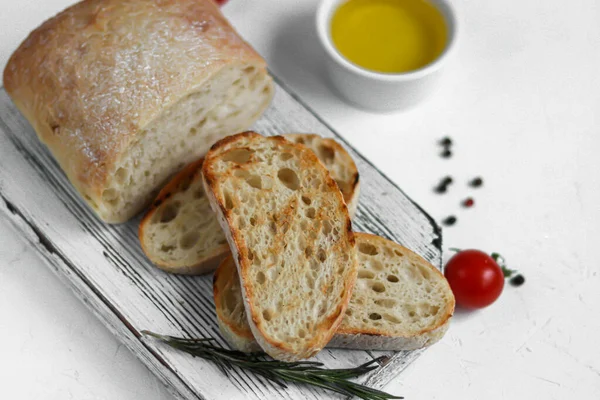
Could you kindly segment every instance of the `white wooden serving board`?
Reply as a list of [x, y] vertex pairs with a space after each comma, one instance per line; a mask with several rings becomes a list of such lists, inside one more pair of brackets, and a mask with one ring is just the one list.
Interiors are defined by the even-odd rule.
[[[152, 371], [160, 377], [178, 399], [320, 399], [331, 396], [330, 392], [305, 386], [290, 385], [285, 390], [241, 370], [232, 371], [228, 378], [213, 364], [173, 350], [151, 339], [141, 336], [139, 332], [146, 329], [165, 334], [187, 337], [214, 337], [221, 345], [226, 346], [219, 332], [215, 318], [212, 296], [212, 276], [192, 277], [170, 275], [154, 267], [143, 255], [137, 237], [138, 219], [119, 225], [107, 225], [98, 220], [78, 195], [44, 146], [39, 142], [32, 128], [11, 102], [4, 89], [0, 87], [0, 212], [17, 227], [59, 277], [120, 340]], [[258, 132], [269, 135], [291, 132], [312, 132], [338, 139], [346, 146], [355, 159], [359, 169], [361, 182], [361, 196], [357, 214], [353, 222], [355, 230], [375, 233], [396, 241], [412, 249], [439, 267], [441, 263], [441, 231], [431, 218], [371, 164], [350, 147], [278, 82], [274, 100], [270, 108], [254, 127]], [[373, 372], [358, 379], [362, 383], [378, 388], [382, 387], [419, 355], [420, 351], [389, 353], [390, 361]], [[325, 349], [315, 358], [331, 368], [356, 366], [384, 353], [376, 352]]]

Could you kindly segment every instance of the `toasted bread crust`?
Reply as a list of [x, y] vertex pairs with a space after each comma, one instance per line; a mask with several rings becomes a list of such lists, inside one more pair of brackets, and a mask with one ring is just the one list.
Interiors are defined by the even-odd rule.
[[[355, 254], [348, 255], [350, 268], [346, 273], [343, 283], [343, 292], [334, 309], [325, 311], [326, 315], [311, 333], [311, 338], [304, 341], [304, 348], [298, 349], [281, 340], [277, 340], [265, 331], [260, 313], [251, 299], [255, 298], [253, 279], [250, 274], [251, 266], [250, 252], [241, 234], [236, 228], [233, 214], [228, 208], [222, 198], [217, 196], [221, 191], [219, 179], [212, 166], [222, 154], [232, 149], [240, 150], [247, 149], [242, 143], [249, 142], [261, 143], [274, 142], [282, 148], [295, 151], [302, 155], [299, 161], [301, 168], [312, 168], [321, 171], [327, 171], [314, 153], [303, 146], [289, 142], [280, 136], [265, 138], [254, 132], [249, 131], [228, 137], [216, 143], [207, 154], [202, 170], [206, 191], [213, 209], [217, 214], [229, 242], [242, 284], [242, 291], [249, 324], [253, 334], [262, 348], [269, 354], [275, 358], [286, 360], [293, 360], [310, 357], [320, 351], [331, 338], [341, 322], [344, 311], [347, 306], [356, 276]], [[329, 174], [320, 172], [326, 187], [325, 191], [336, 199], [335, 213], [343, 218], [344, 233], [338, 245], [354, 249], [355, 242], [346, 205], [336, 183]], [[282, 215], [281, 220], [285, 220], [286, 210], [279, 210]]]
[[409, 337], [397, 337], [364, 331], [356, 331], [356, 333], [345, 333], [337, 332], [329, 343], [327, 347], [332, 348], [362, 349], [367, 350], [394, 351], [415, 350], [430, 346], [440, 340], [446, 333], [450, 325], [450, 319], [448, 318], [445, 323], [437, 328], [415, 336]]

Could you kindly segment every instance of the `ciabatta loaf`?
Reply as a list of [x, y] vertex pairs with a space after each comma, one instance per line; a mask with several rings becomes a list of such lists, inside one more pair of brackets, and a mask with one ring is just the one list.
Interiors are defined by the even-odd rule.
[[354, 238], [347, 209], [337, 185], [313, 152], [304, 146], [292, 143], [279, 136], [266, 138], [252, 131], [226, 138], [216, 143], [207, 154], [202, 168], [205, 191], [227, 237], [240, 278], [243, 301], [250, 329], [262, 349], [274, 358], [284, 360], [296, 360], [312, 356], [322, 349], [329, 341], [342, 320], [356, 278], [357, 266]]
[[[203, 161], [197, 161], [187, 166], [179, 173], [162, 189], [141, 223], [139, 229], [139, 237], [144, 252], [153, 263], [167, 272], [185, 274], [200, 274], [209, 272], [215, 269], [221, 259], [230, 252], [224, 234], [205, 196], [200, 171]], [[314, 134], [288, 134], [283, 136], [287, 139], [297, 143], [302, 143], [313, 151], [326, 166], [340, 188], [347, 204], [351, 217], [356, 207], [359, 189], [357, 168], [350, 155], [334, 139], [326, 139]]]
[[[358, 278], [345, 317], [333, 338], [326, 347], [340, 347], [370, 350], [412, 350], [428, 346], [438, 341], [448, 329], [455, 303], [453, 295], [446, 280], [438, 270], [419, 256], [399, 245], [383, 238], [363, 233], [355, 233], [359, 262]], [[217, 318], [221, 332], [232, 347], [245, 352], [256, 351], [260, 348], [254, 338], [245, 316], [239, 279], [233, 260], [229, 257], [221, 263], [215, 273], [213, 287]]]
[[106, 222], [124, 222], [150, 203], [166, 180], [188, 163], [201, 157], [216, 140], [249, 127], [269, 104], [273, 91], [272, 79], [267, 74], [265, 62], [233, 29], [212, 0], [85, 0], [68, 8], [33, 31], [11, 57], [4, 71], [4, 86], [12, 99], [50, 150], [70, 180], [93, 210]]

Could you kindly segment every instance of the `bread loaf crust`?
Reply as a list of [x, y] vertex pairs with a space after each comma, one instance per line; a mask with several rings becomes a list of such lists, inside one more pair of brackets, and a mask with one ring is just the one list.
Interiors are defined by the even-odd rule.
[[41, 141], [47, 145], [71, 181], [93, 208], [103, 201], [101, 195], [116, 163], [128, 148], [138, 140], [138, 134], [164, 111], [209, 80], [225, 66], [239, 65], [243, 68], [252, 67], [266, 71], [265, 61], [234, 31], [212, 0], [85, 0], [70, 7], [44, 23], [30, 34], [10, 58], [3, 76], [5, 88], [16, 105], [33, 126]]

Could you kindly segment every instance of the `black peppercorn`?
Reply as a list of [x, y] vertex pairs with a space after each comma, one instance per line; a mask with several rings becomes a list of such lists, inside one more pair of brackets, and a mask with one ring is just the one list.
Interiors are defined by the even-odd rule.
[[523, 283], [524, 285], [525, 280], [524, 276], [520, 274], [518, 274], [510, 279], [509, 281], [511, 285], [517, 287], [522, 285]]
[[450, 149], [447, 148], [443, 150], [443, 152], [439, 155], [444, 158], [450, 158], [452, 155], [452, 153]]
[[455, 216], [451, 215], [444, 219], [442, 222], [445, 226], [451, 226], [455, 224], [457, 220], [457, 219]]
[[434, 189], [435, 192], [439, 194], [445, 193], [447, 191], [448, 185], [452, 183], [453, 181], [452, 177], [448, 176], [445, 176]]
[[443, 147], [448, 147], [452, 145], [453, 143], [450, 137], [445, 137], [439, 141], [440, 145], [445, 146]]
[[469, 183], [471, 187], [481, 187], [483, 184], [483, 180], [481, 177], [477, 177], [472, 180], [471, 179], [470, 183]]

